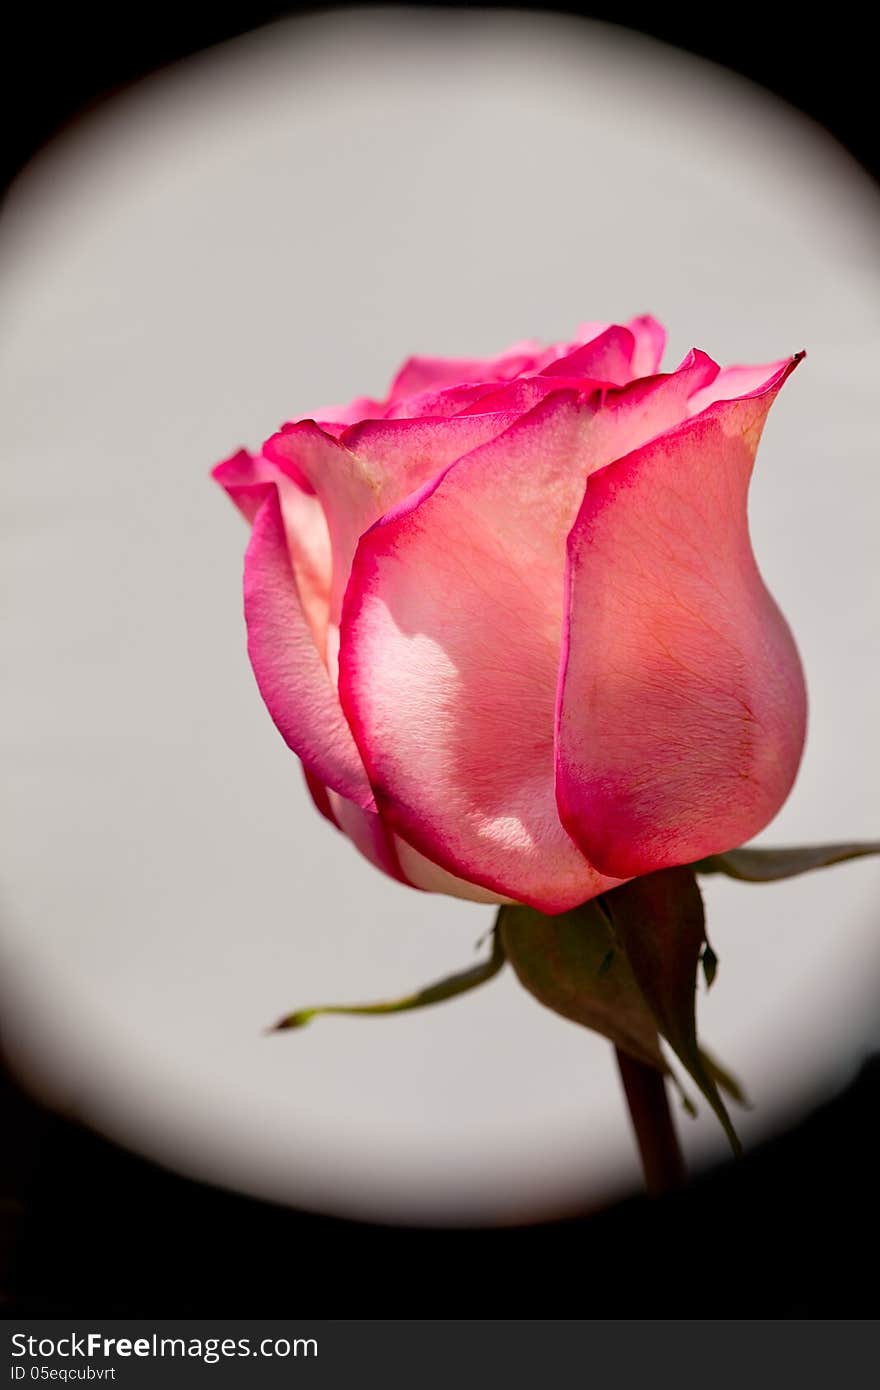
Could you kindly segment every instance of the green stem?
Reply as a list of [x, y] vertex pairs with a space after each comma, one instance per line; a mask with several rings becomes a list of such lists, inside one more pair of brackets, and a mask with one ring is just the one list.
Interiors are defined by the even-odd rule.
[[665, 1077], [655, 1068], [636, 1060], [616, 1047], [617, 1062], [643, 1167], [647, 1192], [651, 1196], [659, 1196], [682, 1187], [686, 1178], [685, 1168], [669, 1105]]
[[319, 1006], [302, 1009], [285, 1016], [268, 1031], [279, 1032], [302, 1027], [316, 1017], [324, 1015], [386, 1015], [417, 1009], [441, 1002], [466, 992], [486, 982], [500, 971], [506, 959], [498, 930], [492, 932], [492, 948], [489, 957], [471, 968], [446, 978], [409, 995], [393, 1000], [364, 1004]]

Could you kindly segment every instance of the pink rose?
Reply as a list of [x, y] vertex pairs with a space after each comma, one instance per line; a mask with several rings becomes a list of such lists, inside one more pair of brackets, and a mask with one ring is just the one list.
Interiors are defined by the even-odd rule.
[[658, 322], [644, 316], [624, 325], [584, 324], [575, 342], [546, 348], [524, 341], [491, 360], [409, 358], [383, 401], [364, 398], [282, 427], [256, 456], [240, 451], [213, 472], [253, 527], [245, 561], [244, 598], [250, 659], [264, 700], [287, 745], [301, 758], [314, 802], [374, 864], [406, 884], [484, 901], [517, 900], [556, 914], [632, 877], [728, 850], [762, 829], [785, 800], [797, 771], [805, 734], [805, 687], [793, 637], [758, 572], [748, 535], [746, 499], [755, 452], [769, 407], [798, 360], [724, 369], [695, 349], [673, 373], [657, 374], [665, 336]]

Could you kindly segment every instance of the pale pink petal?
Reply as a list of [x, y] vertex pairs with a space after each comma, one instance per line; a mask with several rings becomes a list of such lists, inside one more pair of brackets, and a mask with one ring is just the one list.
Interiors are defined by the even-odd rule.
[[389, 394], [389, 403], [427, 390], [473, 382], [509, 379], [533, 365], [543, 350], [539, 343], [522, 340], [496, 356], [488, 358], [444, 358], [413, 356], [404, 363], [394, 379]]
[[[360, 535], [376, 518], [377, 480], [373, 471], [360, 465], [358, 459], [340, 442], [324, 432], [314, 421], [304, 420], [284, 427], [263, 445], [263, 454], [283, 469], [292, 469], [303, 473], [318, 496], [327, 519], [332, 551], [332, 574], [330, 590], [330, 624], [337, 623], [352, 553]], [[332, 633], [328, 638], [328, 647], [332, 640]]]
[[398, 860], [405, 880], [413, 886], [431, 892], [444, 894], [464, 900], [487, 904], [501, 904], [512, 900], [455, 876], [428, 859], [399, 837], [393, 837]]
[[[347, 429], [338, 441], [330, 438], [311, 420], [287, 426], [264, 445], [264, 452], [276, 463], [302, 472], [316, 491], [328, 519], [333, 552], [330, 615], [331, 626], [337, 623], [354, 552], [360, 536], [387, 510], [431, 478], [452, 461], [503, 430], [512, 416], [493, 415], [461, 419], [369, 421]], [[332, 649], [328, 663], [333, 670]]]
[[331, 574], [331, 552], [329, 532], [322, 505], [304, 475], [292, 466], [284, 472], [268, 459], [241, 450], [212, 470], [212, 475], [221, 485], [248, 521], [252, 524], [265, 498], [267, 483], [278, 489], [291, 561], [301, 602], [308, 618], [319, 654], [326, 660]]
[[386, 828], [380, 815], [374, 810], [366, 810], [331, 790], [327, 796], [334, 820], [363, 856], [384, 873], [401, 882], [408, 883], [401, 870], [394, 839]]
[[567, 377], [547, 375], [521, 377], [509, 383], [491, 387], [459, 412], [462, 417], [497, 412], [508, 414], [525, 414], [548, 395], [563, 389], [571, 389], [581, 394], [608, 389], [608, 382], [577, 376]]
[[659, 370], [666, 343], [666, 330], [656, 319], [649, 315], [641, 315], [629, 321], [626, 325], [633, 334], [635, 345], [631, 365], [633, 376], [637, 378], [656, 374]]
[[507, 411], [441, 418], [397, 419], [364, 422], [348, 429], [340, 441], [358, 460], [360, 466], [368, 470], [378, 489], [377, 510], [370, 523], [409, 494], [432, 479], [452, 462], [501, 433], [510, 426], [521, 412]]
[[779, 809], [795, 777], [804, 739], [805, 691], [798, 656], [788, 628], [761, 580], [750, 546], [746, 512], [747, 489], [758, 440], [770, 405], [796, 361], [790, 360], [759, 395], [721, 402], [590, 477], [583, 505], [570, 535], [565, 640], [558, 712], [558, 804], [563, 821], [587, 857], [606, 874], [631, 877], [728, 849], [758, 832]]
[[370, 418], [381, 418], [385, 411], [385, 402], [366, 396], [361, 396], [344, 405], [325, 406], [302, 418], [317, 420], [326, 431], [329, 423], [330, 430], [334, 435], [341, 429], [362, 420]]
[[552, 705], [558, 656], [559, 616], [546, 611], [544, 596], [562, 585], [547, 532], [554, 530], [557, 549], [565, 543], [557, 516], [571, 514], [584, 485], [570, 477], [582, 418], [569, 399], [551, 398], [503, 436], [450, 468], [439, 485], [368, 532], [359, 545], [343, 615], [339, 690], [387, 820], [411, 845], [455, 876], [550, 910], [561, 910], [598, 892], [596, 876], [560, 825], [553, 797]]
[[561, 355], [563, 351], [572, 351], [574, 347], [586, 344], [594, 340], [614, 325], [607, 321], [585, 321], [578, 324], [572, 344], [568, 345], [559, 344], [554, 346], [554, 350], [558, 349]]
[[552, 694], [558, 654], [558, 616], [544, 611], [543, 595], [559, 587], [558, 564], [544, 534], [576, 505], [583, 485], [573, 464], [584, 411], [557, 398], [507, 432], [502, 443], [488, 444], [448, 471], [444, 481], [418, 503], [373, 529], [360, 545], [344, 621], [341, 690], [394, 824], [417, 848], [448, 871], [498, 892], [555, 906], [581, 901], [595, 890], [596, 878], [559, 826], [552, 795]]
[[[705, 354], [694, 349], [675, 372], [663, 377], [637, 378], [623, 388], [612, 388], [607, 382], [593, 378], [542, 374], [535, 377], [523, 377], [494, 389], [461, 412], [464, 416], [486, 412], [524, 413], [553, 391], [571, 389], [582, 395], [600, 391], [611, 408], [622, 402], [628, 407], [637, 400], [639, 390], [652, 399], [658, 381], [669, 382], [668, 388], [680, 401], [680, 408], [673, 418], [664, 411], [663, 429], [687, 413], [690, 404], [683, 390], [694, 393], [703, 389], [719, 372], [718, 366]], [[673, 398], [666, 394], [666, 404]]]
[[791, 359], [783, 359], [773, 363], [755, 366], [732, 366], [721, 369], [712, 384], [694, 392], [688, 404], [688, 415], [698, 414], [716, 401], [737, 399], [767, 389]]
[[[501, 370], [498, 365], [505, 357], [468, 364], [475, 370], [480, 369], [485, 373], [479, 380], [471, 380], [451, 386], [435, 385], [429, 389], [390, 401], [387, 412], [388, 418], [440, 417], [455, 414], [472, 414], [518, 408], [524, 413], [552, 390], [584, 380], [584, 374], [576, 371], [572, 381], [547, 379], [540, 374], [551, 368], [553, 364], [581, 350], [609, 329], [611, 324], [580, 324], [576, 340], [570, 343], [558, 343], [542, 349], [535, 344], [520, 345], [533, 351], [533, 355], [514, 360], [520, 371]], [[628, 351], [636, 342], [625, 337], [625, 330], [619, 330], [624, 349], [623, 358], [615, 351], [614, 360], [622, 380], [629, 380], [632, 374], [628, 366]], [[591, 382], [596, 387], [610, 384], [606, 376]], [[604, 361], [606, 354], [592, 352], [589, 360]]]
[[316, 779], [368, 809], [375, 805], [362, 763], [330, 677], [318, 651], [301, 602], [291, 563], [277, 489], [267, 484], [266, 495], [257, 514], [245, 559], [244, 600], [250, 658], [261, 694], [281, 735]]
[[358, 850], [377, 868], [412, 887], [480, 903], [501, 903], [509, 900], [455, 877], [426, 858], [400, 838], [389, 833], [376, 812], [366, 811], [327, 789], [305, 769], [306, 784], [318, 811], [352, 840]]
[[385, 418], [392, 419], [427, 418], [442, 418], [462, 413], [498, 388], [498, 381], [487, 381], [437, 389], [433, 388], [415, 395], [403, 398], [389, 405]]

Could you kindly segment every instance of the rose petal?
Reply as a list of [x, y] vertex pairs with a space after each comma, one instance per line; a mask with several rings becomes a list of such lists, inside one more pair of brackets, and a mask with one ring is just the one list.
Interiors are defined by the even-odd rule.
[[472, 382], [505, 380], [534, 365], [543, 349], [539, 343], [522, 340], [494, 357], [480, 359], [413, 356], [406, 361], [395, 376], [389, 394], [389, 404], [415, 394], [445, 386], [454, 386]]
[[614, 392], [605, 408], [566, 392], [551, 396], [502, 435], [451, 465], [443, 477], [378, 523], [358, 546], [343, 613], [340, 694], [385, 816], [408, 842], [448, 872], [500, 894], [555, 912], [570, 907], [608, 886], [578, 854], [559, 822], [554, 795], [553, 712], [561, 638], [565, 538], [577, 512], [589, 471], [681, 418], [692, 386], [718, 371], [709, 358], [695, 352], [677, 374]]
[[277, 482], [278, 476], [277, 470], [266, 460], [259, 456], [251, 455], [247, 450], [241, 449], [212, 468], [211, 475], [221, 486], [248, 522], [252, 524], [265, 498], [265, 484]]
[[689, 402], [688, 415], [698, 414], [716, 401], [737, 399], [768, 389], [791, 359], [787, 358], [773, 363], [755, 366], [733, 366], [721, 369], [711, 384], [694, 392]]
[[552, 795], [552, 698], [558, 654], [558, 625], [545, 610], [544, 595], [560, 583], [546, 537], [551, 517], [570, 512], [582, 488], [570, 476], [581, 422], [579, 411], [568, 398], [552, 397], [503, 436], [450, 468], [437, 486], [369, 531], [359, 546], [343, 612], [339, 691], [387, 819], [409, 843], [449, 872], [492, 891], [554, 910], [598, 891], [596, 876], [560, 826]]
[[501, 904], [511, 900], [455, 876], [421, 854], [399, 837], [393, 836], [398, 860], [405, 879], [413, 886], [431, 892], [444, 894], [464, 900], [487, 904]]
[[291, 563], [277, 488], [266, 484], [266, 494], [255, 519], [245, 559], [244, 600], [250, 658], [261, 694], [281, 735], [317, 780], [369, 810], [374, 806], [372, 793], [359, 755], [332, 682], [318, 652], [307, 617], [304, 612]]
[[787, 362], [761, 394], [717, 404], [592, 476], [568, 543], [567, 609], [557, 722], [557, 792], [561, 818], [582, 850], [606, 875], [635, 876], [725, 850], [760, 831], [782, 804], [797, 772], [804, 736], [806, 691], [792, 636], [760, 577], [749, 543], [745, 500], [755, 452], [767, 411], [797, 359]]
[[394, 839], [388, 831], [380, 815], [374, 810], [366, 810], [331, 790], [328, 799], [334, 820], [363, 856], [376, 867], [389, 876], [403, 883], [410, 883], [402, 873]]
[[330, 795], [324, 786], [307, 768], [303, 767], [304, 776], [307, 788], [316, 808], [322, 816], [338, 829], [340, 828], [334, 814], [330, 800]]
[[385, 415], [387, 419], [440, 418], [464, 413], [468, 407], [475, 406], [485, 397], [498, 389], [499, 382], [490, 380], [447, 388], [429, 390], [413, 396], [406, 397], [389, 405]]
[[364, 422], [348, 429], [341, 441], [376, 480], [380, 491], [379, 506], [385, 511], [434, 477], [457, 459], [498, 435], [516, 420], [517, 412], [481, 413], [478, 417], [456, 416], [447, 418], [397, 419]]
[[501, 386], [493, 386], [459, 412], [461, 417], [497, 412], [513, 415], [525, 414], [551, 393], [567, 389], [583, 394], [608, 389], [609, 382], [584, 377], [540, 375], [522, 377]]
[[309, 416], [300, 418], [314, 419], [318, 421], [323, 429], [335, 435], [343, 429], [361, 420], [381, 417], [385, 410], [385, 403], [374, 398], [361, 396], [344, 405], [325, 406], [313, 412]]
[[337, 623], [353, 556], [360, 536], [384, 513], [458, 457], [499, 433], [511, 422], [512, 416], [491, 415], [461, 419], [368, 421], [346, 430], [338, 441], [331, 438], [310, 420], [287, 426], [265, 444], [264, 453], [280, 466], [302, 472], [316, 491], [328, 518], [333, 553], [330, 616], [331, 625]]
[[626, 325], [633, 335], [635, 344], [631, 365], [633, 376], [637, 378], [656, 374], [659, 370], [666, 344], [666, 331], [662, 324], [650, 315], [642, 315], [629, 320]]
[[618, 386], [624, 385], [633, 379], [632, 362], [636, 346], [635, 337], [628, 328], [613, 324], [589, 342], [554, 360], [538, 374], [543, 376], [586, 377]]
[[284, 472], [268, 459], [241, 450], [212, 470], [212, 475], [221, 485], [251, 525], [265, 499], [267, 483], [275, 486], [280, 497], [288, 548], [300, 599], [307, 616], [319, 653], [326, 662], [331, 578], [331, 552], [329, 532], [322, 505], [304, 475], [292, 466]]

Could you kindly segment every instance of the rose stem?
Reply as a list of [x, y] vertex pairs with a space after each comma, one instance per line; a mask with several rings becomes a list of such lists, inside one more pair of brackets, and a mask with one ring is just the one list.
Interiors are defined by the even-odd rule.
[[646, 1188], [649, 1195], [658, 1196], [681, 1187], [685, 1181], [685, 1167], [669, 1106], [665, 1077], [653, 1067], [636, 1060], [619, 1049], [615, 1049], [619, 1069], [644, 1172]]

